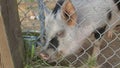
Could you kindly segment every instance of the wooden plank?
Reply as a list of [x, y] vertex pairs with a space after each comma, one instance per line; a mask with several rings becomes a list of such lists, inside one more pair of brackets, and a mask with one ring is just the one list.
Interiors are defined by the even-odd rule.
[[[12, 57], [14, 65], [15, 68], [23, 68], [24, 53], [24, 48], [22, 38], [21, 30], [20, 25], [21, 25], [19, 19], [18, 13], [17, 0], [0, 0], [0, 4], [2, 9], [1, 13], [2, 11], [2, 15], [4, 23], [3, 22], [5, 29], [5, 30], [7, 37], [9, 47]], [[8, 68], [10, 68], [9, 66]]]
[[14, 67], [11, 54], [10, 51], [7, 38], [4, 25], [3, 22], [3, 20], [1, 14], [1, 10], [0, 12], [0, 68], [14, 68]]

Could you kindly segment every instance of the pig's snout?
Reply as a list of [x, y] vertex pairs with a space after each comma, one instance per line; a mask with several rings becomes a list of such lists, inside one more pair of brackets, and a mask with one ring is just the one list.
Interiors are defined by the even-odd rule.
[[49, 55], [47, 53], [43, 52], [41, 52], [40, 55], [41, 58], [45, 60], [49, 60]]
[[57, 50], [55, 53], [55, 51], [51, 49], [50, 51], [50, 49], [46, 52], [47, 51], [43, 51], [40, 53], [39, 54], [42, 59], [47, 61], [49, 63], [55, 62], [61, 58], [62, 57], [61, 52], [57, 52]]
[[40, 56], [41, 58], [49, 63], [52, 63], [56, 61], [56, 59], [54, 55], [50, 56], [49, 54], [45, 53], [40, 53]]

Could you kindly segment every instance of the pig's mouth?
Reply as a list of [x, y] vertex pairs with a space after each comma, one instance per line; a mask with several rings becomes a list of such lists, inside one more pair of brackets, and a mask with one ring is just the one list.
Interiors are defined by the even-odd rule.
[[48, 55], [46, 55], [42, 53], [40, 53], [40, 56], [41, 58], [49, 63], [56, 62], [55, 58], [53, 59]]
[[49, 53], [42, 52], [39, 54], [42, 59], [49, 63], [54, 63], [58, 61], [62, 58], [63, 58], [61, 54], [62, 53], [55, 52], [54, 54], [50, 55], [49, 54]]
[[49, 59], [49, 55], [47, 54], [40, 53], [41, 58], [45, 60], [48, 60]]

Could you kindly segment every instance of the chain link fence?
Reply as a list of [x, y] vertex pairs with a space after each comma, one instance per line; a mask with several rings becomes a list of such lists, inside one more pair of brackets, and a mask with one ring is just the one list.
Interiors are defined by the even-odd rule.
[[[80, 49], [77, 53], [73, 53], [71, 56], [64, 58], [60, 59], [60, 60], [55, 62], [49, 63], [48, 62], [44, 60], [39, 57], [39, 54], [42, 49], [42, 45], [43, 46], [45, 45], [40, 42], [44, 42], [41, 38], [43, 39], [44, 35], [44, 15], [43, 13], [45, 12], [42, 10], [46, 9], [46, 7], [52, 10], [53, 10], [57, 1], [58, 0], [18, 0], [18, 6], [19, 16], [21, 23], [21, 27], [23, 35], [23, 37], [25, 44], [26, 55], [25, 58], [26, 63], [25, 67], [28, 68], [43, 68], [47, 66], [48, 67], [55, 68], [59, 67], [58, 68], [62, 66], [63, 67], [68, 67], [75, 68], [73, 67], [88, 68], [120, 68], [120, 26], [119, 24], [117, 25], [112, 33], [113, 38], [108, 38], [107, 35], [107, 31], [110, 29], [108, 29], [103, 33], [105, 34], [104, 37], [100, 38], [102, 39], [102, 42], [100, 48], [100, 53], [97, 58], [97, 60], [93, 59], [95, 58], [90, 57], [92, 54], [94, 47], [95, 42], [99, 41], [99, 39], [94, 39], [94, 34], [90, 35], [90, 37], [85, 40], [84, 45], [87, 45], [82, 47], [82, 52]], [[116, 15], [116, 17], [119, 17], [114, 22], [118, 21], [120, 19], [120, 15]], [[108, 28], [112, 28], [112, 26], [109, 26], [109, 24], [106, 25], [110, 27]], [[55, 46], [51, 44], [52, 48], [53, 47]], [[114, 14], [117, 14], [117, 12], [114, 12]], [[41, 12], [43, 14], [43, 16], [41, 16]], [[52, 51], [47, 50], [50, 52]], [[51, 54], [54, 55], [54, 54], [55, 53]], [[39, 2], [42, 1], [44, 2]], [[45, 7], [44, 5], [45, 3]], [[111, 9], [113, 9], [112, 7]]]

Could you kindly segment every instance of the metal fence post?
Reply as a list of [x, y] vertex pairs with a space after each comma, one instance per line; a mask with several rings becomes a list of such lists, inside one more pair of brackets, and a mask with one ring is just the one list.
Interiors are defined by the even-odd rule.
[[[44, 11], [45, 7], [43, 6], [45, 6], [43, 0], [38, 0], [39, 11], [39, 15], [40, 25], [40, 39], [43, 39], [44, 35], [45, 27], [44, 26], [45, 24], [44, 19], [45, 21]], [[42, 41], [41, 44], [42, 45], [43, 45]]]

